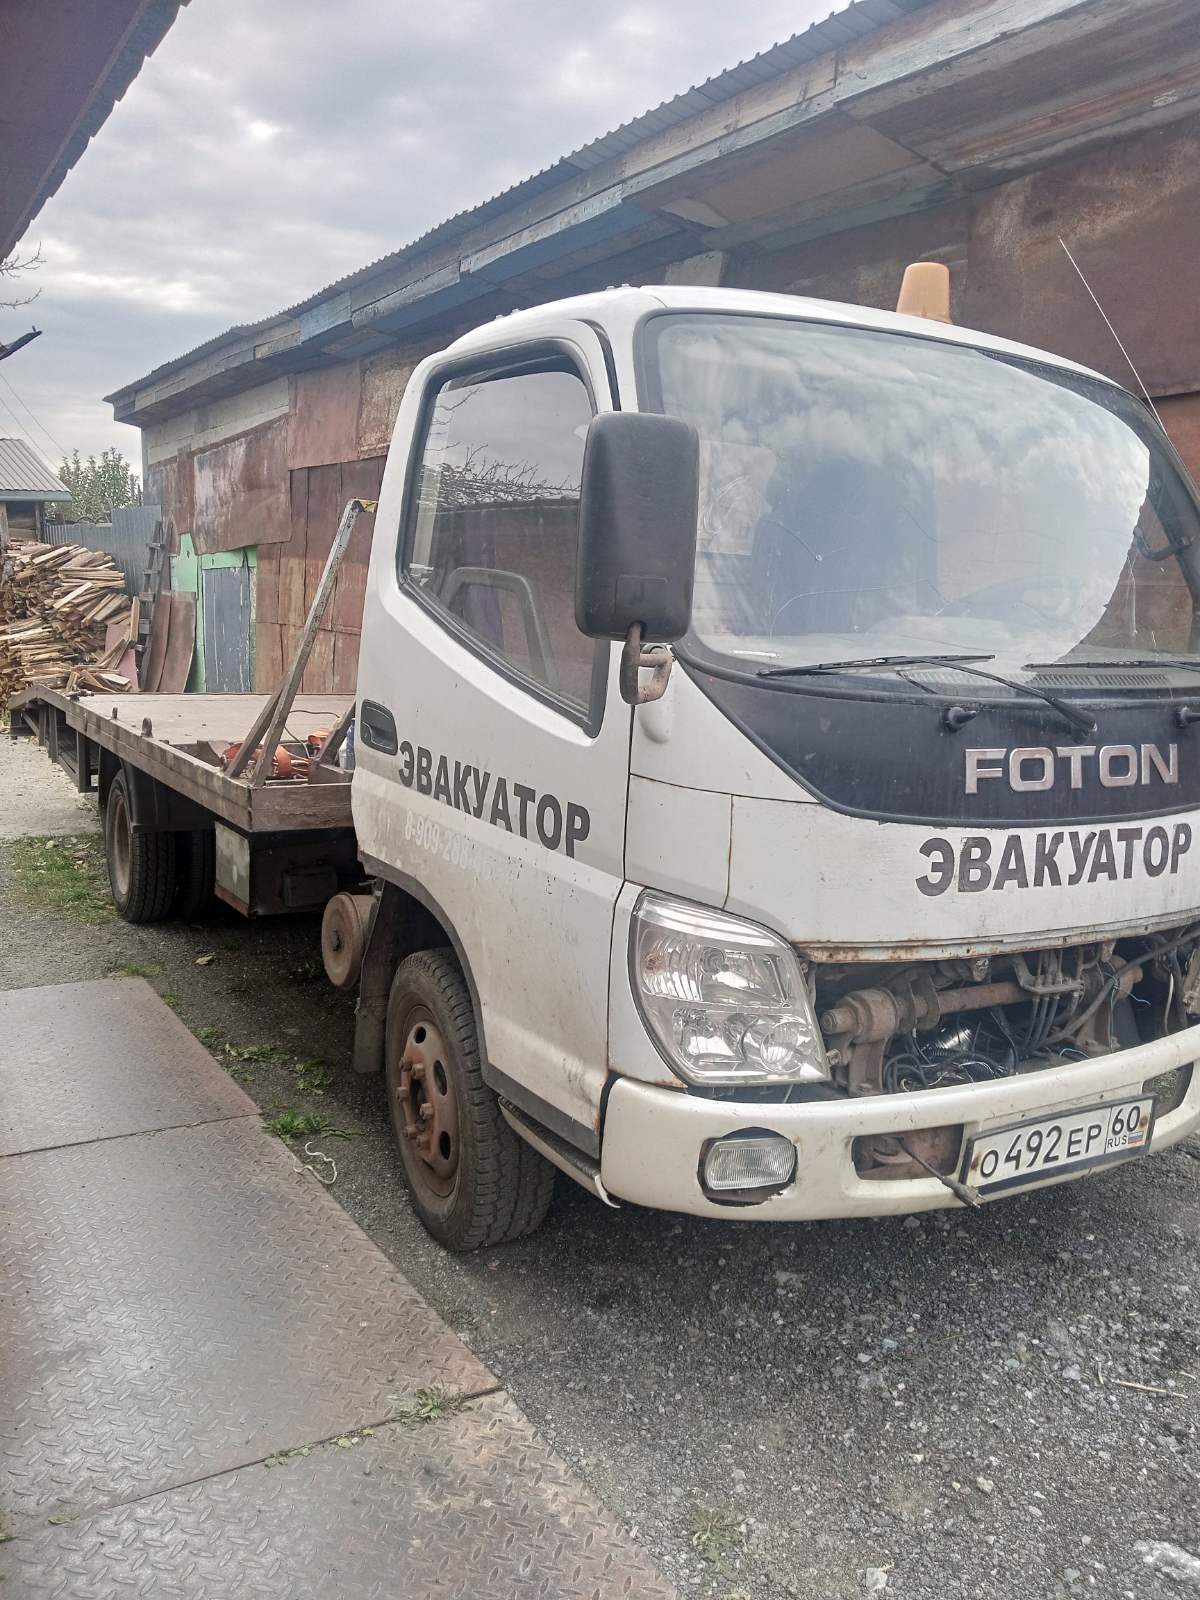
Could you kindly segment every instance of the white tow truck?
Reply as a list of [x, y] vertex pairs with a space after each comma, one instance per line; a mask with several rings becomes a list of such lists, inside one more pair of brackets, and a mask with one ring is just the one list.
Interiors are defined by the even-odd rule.
[[[137, 733], [140, 705], [34, 692], [19, 708], [107, 801], [114, 892], [126, 915], [168, 913], [172, 891], [130, 893], [148, 851], [191, 898], [214, 861], [219, 894], [250, 912], [328, 899], [324, 944], [331, 977], [359, 986], [354, 1066], [382, 1071], [413, 1204], [436, 1238], [459, 1250], [520, 1236], [540, 1223], [559, 1167], [608, 1202], [769, 1221], [912, 1213], [1060, 1182], [1176, 1143], [1200, 1124], [1200, 595], [1200, 504], [1170, 443], [1145, 406], [1113, 382], [1051, 355], [923, 317], [733, 289], [623, 288], [516, 313], [473, 331], [417, 367], [398, 413], [375, 522], [353, 725], [353, 770], [313, 760], [312, 781], [222, 771], [221, 733], [203, 728], [203, 700], [159, 709]], [[299, 697], [309, 723], [335, 720], [339, 707]], [[187, 737], [153, 733], [174, 715]]]

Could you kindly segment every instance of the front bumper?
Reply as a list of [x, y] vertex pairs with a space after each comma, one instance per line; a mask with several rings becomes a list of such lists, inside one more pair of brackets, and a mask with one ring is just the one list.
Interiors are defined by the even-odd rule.
[[[856, 1173], [851, 1148], [854, 1138], [876, 1134], [901, 1134], [948, 1125], [963, 1125], [964, 1140], [1031, 1117], [1136, 1095], [1148, 1079], [1200, 1060], [1200, 1025], [1159, 1040], [1089, 1061], [1063, 1065], [988, 1084], [806, 1104], [718, 1102], [626, 1078], [615, 1080], [608, 1098], [601, 1148], [601, 1181], [612, 1197], [654, 1208], [730, 1219], [784, 1221], [903, 1214], [963, 1204], [934, 1177], [891, 1179], [865, 1178]], [[699, 1167], [702, 1148], [708, 1140], [748, 1128], [765, 1128], [790, 1138], [797, 1149], [796, 1177], [788, 1187], [750, 1206], [731, 1207], [711, 1200], [700, 1186]], [[1200, 1070], [1194, 1072], [1182, 1104], [1156, 1120], [1150, 1151], [1165, 1150], [1200, 1126]], [[1031, 1188], [1072, 1180], [1078, 1173], [1040, 1179]]]

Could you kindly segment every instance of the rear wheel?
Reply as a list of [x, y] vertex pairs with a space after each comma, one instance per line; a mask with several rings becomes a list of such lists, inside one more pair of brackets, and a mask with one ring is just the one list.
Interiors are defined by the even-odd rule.
[[123, 770], [114, 777], [108, 791], [104, 822], [105, 845], [109, 882], [114, 904], [121, 918], [132, 923], [147, 923], [161, 920], [169, 914], [176, 891], [176, 851], [174, 834], [159, 830], [134, 832], [128, 782]]
[[215, 833], [212, 827], [182, 832], [176, 836], [177, 876], [176, 916], [186, 921], [195, 921], [211, 910], [214, 898], [215, 870]]
[[400, 964], [391, 987], [387, 1017], [386, 1072], [389, 1106], [405, 1176], [415, 1208], [427, 1230], [447, 1248], [463, 1252], [516, 1239], [535, 1230], [543, 1221], [552, 1197], [555, 1169], [514, 1133], [502, 1116], [496, 1096], [483, 1080], [472, 1003], [460, 969], [450, 950], [413, 953]]

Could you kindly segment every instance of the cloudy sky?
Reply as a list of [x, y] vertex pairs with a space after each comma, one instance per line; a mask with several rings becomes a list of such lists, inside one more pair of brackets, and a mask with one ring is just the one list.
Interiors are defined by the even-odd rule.
[[115, 423], [100, 397], [226, 328], [270, 314], [416, 237], [448, 215], [487, 198], [604, 131], [828, 14], [832, 0], [620, 0], [591, 7], [565, 0], [434, 0], [421, 4], [363, 0], [192, 0], [28, 235], [25, 248], [41, 242], [44, 265], [30, 281], [42, 290], [34, 307], [0, 314], [0, 339], [26, 329], [32, 317], [44, 335], [0, 368], [0, 433], [25, 435], [56, 464], [63, 450], [95, 452], [113, 443], [139, 461], [138, 431]]

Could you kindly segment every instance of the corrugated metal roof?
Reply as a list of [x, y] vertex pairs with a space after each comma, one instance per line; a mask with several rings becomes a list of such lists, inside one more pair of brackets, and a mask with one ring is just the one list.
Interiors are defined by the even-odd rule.
[[679, 124], [702, 111], [721, 104], [812, 59], [842, 47], [926, 6], [932, 0], [854, 0], [826, 19], [683, 92], [579, 148], [526, 179], [471, 208], [456, 213], [407, 244], [332, 283], [307, 298], [257, 322], [236, 325], [105, 397], [108, 401], [128, 389], [155, 379], [221, 347], [227, 340], [264, 331], [284, 318], [298, 316], [326, 300], [464, 233], [492, 217], [628, 151], [643, 138]]
[[34, 450], [23, 441], [10, 438], [0, 438], [0, 500], [26, 499], [46, 501], [70, 500], [70, 493], [57, 476]]
[[[73, 127], [63, 129], [64, 143], [53, 164], [43, 177], [35, 192], [27, 197], [22, 211], [0, 237], [0, 258], [21, 237], [46, 203], [56, 192], [138, 74], [145, 60], [156, 48], [174, 21], [179, 9], [190, 0], [146, 0]], [[54, 101], [54, 85], [43, 85], [42, 95], [45, 100]]]

